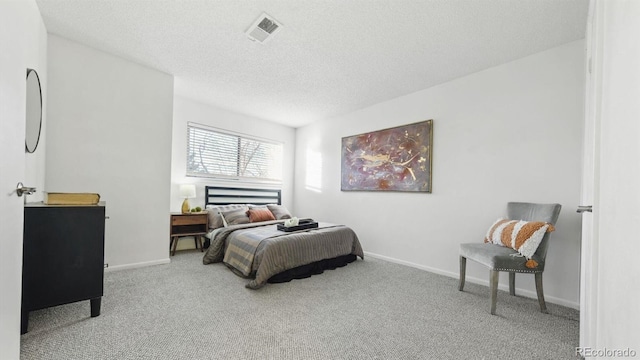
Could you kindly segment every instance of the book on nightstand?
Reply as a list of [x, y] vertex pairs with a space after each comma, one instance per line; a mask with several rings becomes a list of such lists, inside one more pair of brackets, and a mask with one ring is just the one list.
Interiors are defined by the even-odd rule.
[[45, 192], [43, 202], [47, 205], [97, 205], [100, 200], [100, 195], [96, 193], [71, 193], [49, 192]]

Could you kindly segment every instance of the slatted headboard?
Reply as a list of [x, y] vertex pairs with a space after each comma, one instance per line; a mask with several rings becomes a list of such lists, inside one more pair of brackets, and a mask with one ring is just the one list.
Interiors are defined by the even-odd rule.
[[276, 204], [281, 205], [281, 189], [276, 189], [242, 188], [236, 187], [205, 186], [205, 205], [217, 205], [240, 204], [254, 204], [258, 205], [267, 204]]

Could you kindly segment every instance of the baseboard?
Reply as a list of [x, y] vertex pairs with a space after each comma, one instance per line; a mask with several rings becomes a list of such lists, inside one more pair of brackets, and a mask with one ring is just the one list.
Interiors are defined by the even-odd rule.
[[119, 265], [110, 266], [105, 268], [105, 272], [119, 271], [122, 270], [138, 268], [156, 265], [166, 264], [170, 264], [170, 258], [165, 258], [167, 259], [162, 259], [144, 262], [135, 263]]
[[[366, 256], [371, 256], [371, 257], [411, 267], [452, 278], [459, 279], [459, 273], [447, 271], [402, 260], [397, 259], [390, 257], [369, 252], [364, 252]], [[551, 303], [579, 310], [579, 303], [569, 301], [552, 296], [545, 295], [545, 301]], [[536, 292], [516, 287], [517, 295], [534, 299], [538, 299]], [[489, 283], [488, 279], [481, 279], [467, 275], [464, 281], [489, 287]], [[499, 290], [508, 291], [508, 284], [499, 284], [498, 286]]]

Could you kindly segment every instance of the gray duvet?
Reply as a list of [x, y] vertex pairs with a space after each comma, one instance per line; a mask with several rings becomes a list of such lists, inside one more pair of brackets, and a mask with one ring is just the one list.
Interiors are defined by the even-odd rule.
[[314, 262], [344, 255], [353, 254], [362, 258], [364, 254], [358, 239], [353, 230], [343, 225], [320, 223], [318, 228], [291, 232], [277, 231], [277, 224], [283, 221], [268, 221], [268, 222], [234, 225], [218, 230], [211, 238], [211, 244], [204, 256], [203, 260], [204, 264], [223, 262], [237, 273], [243, 276], [253, 278], [245, 287], [252, 289], [258, 289], [265, 285], [268, 279], [274, 275], [287, 270]]

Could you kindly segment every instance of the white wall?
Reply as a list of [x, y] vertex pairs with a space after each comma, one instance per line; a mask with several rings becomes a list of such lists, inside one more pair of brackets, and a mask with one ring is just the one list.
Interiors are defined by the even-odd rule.
[[[297, 214], [349, 225], [356, 231], [366, 252], [454, 277], [458, 276], [459, 243], [481, 242], [491, 222], [504, 215], [507, 201], [522, 201], [546, 203], [558, 202], [564, 206], [552, 237], [544, 277], [545, 294], [548, 301], [578, 307], [580, 236], [580, 219], [575, 210], [579, 200], [584, 81], [583, 77], [584, 41], [577, 41], [506, 64], [348, 114], [297, 129], [294, 204]], [[434, 118], [433, 193], [340, 192], [341, 137], [407, 124]], [[322, 153], [320, 193], [305, 187], [306, 153], [310, 151]], [[468, 280], [488, 283], [488, 270], [480, 265], [467, 262]], [[533, 276], [520, 275], [515, 281], [520, 293], [535, 297]], [[500, 286], [505, 287], [507, 277], [503, 276]]]
[[[284, 144], [283, 182], [281, 187], [283, 204], [293, 211], [293, 176], [295, 141], [295, 129], [264, 120], [221, 109], [212, 105], [206, 104], [181, 96], [175, 96], [174, 101], [174, 109], [172, 147], [171, 196], [171, 211], [180, 212], [182, 203], [184, 199], [179, 197], [179, 184], [190, 183], [196, 184], [197, 197], [189, 201], [191, 207], [200, 206], [204, 208], [205, 200], [204, 187], [208, 185], [229, 186], [239, 186], [237, 181], [206, 178], [186, 177], [186, 165], [187, 123], [191, 122], [206, 125], [220, 129], [281, 142]], [[194, 248], [194, 242], [185, 240], [178, 243], [178, 249]], [[266, 185], [258, 183], [240, 185], [251, 187], [274, 187], [271, 185]]]
[[106, 211], [110, 219], [106, 221], [105, 240], [105, 262], [113, 268], [168, 262], [169, 200], [171, 165], [171, 127], [173, 108], [173, 77], [169, 75], [51, 34], [48, 45], [49, 75], [49, 103], [47, 135], [46, 190], [54, 192], [97, 192], [106, 203]]
[[640, 21], [640, 1], [593, 1], [592, 5], [599, 20], [592, 35], [600, 42], [594, 57], [599, 60], [594, 62], [602, 76], [601, 81], [596, 89], [602, 98], [593, 105], [600, 110], [600, 166], [596, 181], [600, 187], [595, 191], [594, 216], [595, 229], [594, 239], [598, 251], [594, 274], [597, 286], [597, 295], [585, 297], [597, 301], [588, 307], [596, 312], [587, 314], [587, 318], [595, 317], [595, 343], [589, 338], [586, 345], [596, 349], [633, 349], [636, 355], [640, 355], [640, 278], [640, 264], [636, 250], [638, 246], [638, 225], [640, 221], [640, 191], [638, 187], [640, 180], [640, 86]]
[[[19, 360], [20, 352], [20, 315], [22, 272], [22, 230], [23, 210], [21, 204], [22, 200], [12, 192], [18, 180], [28, 185], [41, 184], [44, 170], [40, 159], [44, 159], [44, 146], [40, 144], [36, 154], [14, 157], [15, 153], [24, 154], [24, 142], [26, 91], [26, 68], [32, 68], [38, 71], [43, 85], [46, 85], [47, 72], [46, 49], [47, 34], [35, 1], [0, 1], [0, 90], [0, 120], [2, 127], [0, 134], [0, 142], [3, 150], [11, 148], [10, 152], [4, 151], [0, 152], [0, 173], [3, 196], [0, 212], [0, 296], [0, 359]], [[46, 100], [46, 86], [43, 94]]]

